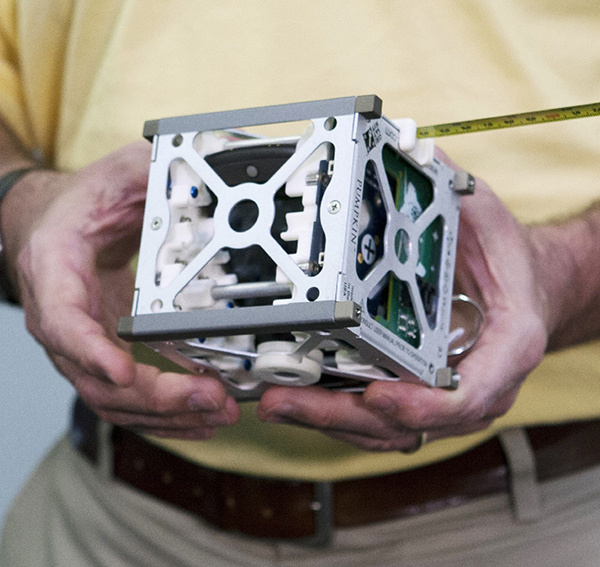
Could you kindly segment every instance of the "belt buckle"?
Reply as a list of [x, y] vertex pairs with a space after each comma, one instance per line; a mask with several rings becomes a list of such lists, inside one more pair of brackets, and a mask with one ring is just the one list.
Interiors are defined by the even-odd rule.
[[325, 547], [332, 541], [334, 524], [333, 507], [333, 482], [314, 482], [314, 498], [311, 507], [315, 513], [315, 522], [316, 526], [314, 535], [297, 540], [299, 544], [309, 547]]

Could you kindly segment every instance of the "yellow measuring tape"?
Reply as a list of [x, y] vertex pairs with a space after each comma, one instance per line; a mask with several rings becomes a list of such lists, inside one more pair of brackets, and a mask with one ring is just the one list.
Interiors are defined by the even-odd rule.
[[459, 134], [522, 126], [596, 116], [600, 116], [600, 102], [588, 104], [524, 113], [458, 122], [421, 127], [417, 128], [417, 138], [439, 137]]

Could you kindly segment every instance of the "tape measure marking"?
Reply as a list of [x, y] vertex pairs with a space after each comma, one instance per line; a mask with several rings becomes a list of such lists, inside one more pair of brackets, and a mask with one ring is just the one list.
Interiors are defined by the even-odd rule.
[[421, 127], [417, 128], [417, 138], [439, 137], [467, 133], [522, 126], [596, 116], [600, 116], [600, 102], [588, 104], [510, 115], [443, 124]]

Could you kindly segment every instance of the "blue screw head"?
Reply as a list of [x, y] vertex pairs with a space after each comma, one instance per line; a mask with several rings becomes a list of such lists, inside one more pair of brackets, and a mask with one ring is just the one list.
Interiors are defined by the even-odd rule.
[[190, 193], [192, 198], [194, 199], [197, 198], [197, 197], [199, 193], [198, 187], [192, 185]]

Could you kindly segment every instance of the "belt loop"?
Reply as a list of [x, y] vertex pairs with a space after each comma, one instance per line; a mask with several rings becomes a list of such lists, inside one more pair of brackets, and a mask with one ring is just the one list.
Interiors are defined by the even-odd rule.
[[104, 481], [110, 481], [113, 479], [114, 467], [114, 460], [112, 438], [112, 434], [114, 426], [99, 419], [98, 422], [98, 459], [97, 468], [101, 477]]
[[83, 402], [80, 397], [76, 397], [73, 405], [71, 426], [69, 432], [69, 439], [73, 447], [86, 457], [92, 464], [96, 465], [98, 461], [98, 427], [99, 419]]
[[321, 548], [326, 547], [331, 542], [333, 535], [334, 520], [333, 511], [333, 501], [334, 495], [332, 482], [314, 482], [314, 499], [311, 506], [316, 515], [316, 526], [315, 535], [299, 540], [304, 546]]
[[69, 433], [69, 438], [74, 448], [81, 452], [97, 469], [104, 480], [110, 480], [113, 476], [114, 465], [112, 437], [113, 426], [101, 420], [78, 396], [74, 402], [71, 427]]
[[499, 439], [504, 451], [507, 461], [509, 472], [510, 489], [514, 518], [519, 522], [530, 522], [538, 520], [542, 515], [542, 510], [539, 486], [537, 481], [535, 457], [528, 437], [523, 427], [504, 430], [499, 435]]

